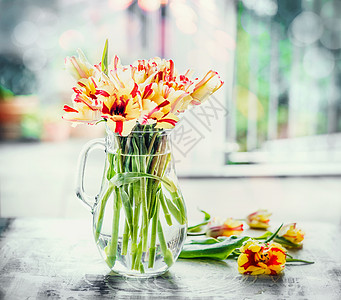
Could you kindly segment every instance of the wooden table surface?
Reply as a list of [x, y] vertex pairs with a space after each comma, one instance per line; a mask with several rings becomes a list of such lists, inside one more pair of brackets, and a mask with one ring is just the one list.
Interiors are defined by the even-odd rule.
[[0, 222], [0, 299], [139, 299], [341, 299], [341, 236], [340, 227], [329, 223], [301, 223], [307, 233], [303, 249], [292, 253], [296, 257], [315, 261], [314, 265], [303, 265], [295, 264], [287, 265], [284, 273], [280, 276], [245, 276], [238, 273], [236, 261], [188, 260], [179, 259], [165, 275], [159, 277], [146, 279], [125, 278], [111, 273], [99, 254], [92, 237], [90, 220], [48, 219], [31, 219], [27, 218], [9, 219], [2, 218]]

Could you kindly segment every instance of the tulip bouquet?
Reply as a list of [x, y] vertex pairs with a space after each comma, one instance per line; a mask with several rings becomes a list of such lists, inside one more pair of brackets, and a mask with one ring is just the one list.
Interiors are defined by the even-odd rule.
[[77, 123], [95, 124], [104, 119], [110, 129], [122, 136], [127, 136], [135, 127], [140, 125], [139, 129], [144, 128], [149, 125], [156, 129], [172, 129], [179, 120], [179, 115], [191, 106], [203, 103], [209, 96], [220, 88], [223, 84], [217, 72], [211, 70], [201, 79], [197, 78], [191, 79], [192, 70], [188, 70], [183, 74], [178, 74], [172, 60], [165, 60], [157, 57], [149, 60], [138, 60], [128, 66], [121, 65], [119, 58], [115, 56], [112, 63], [108, 65], [107, 43], [106, 45], [101, 63], [94, 65], [90, 64], [80, 49], [78, 58], [73, 56], [65, 59], [65, 64], [67, 69], [77, 81], [72, 98], [73, 106], [64, 105], [65, 114], [63, 119]]
[[[187, 222], [185, 206], [171, 167], [171, 156], [167, 133], [179, 122], [179, 115], [192, 106], [199, 105], [224, 84], [216, 72], [210, 71], [201, 79], [191, 77], [192, 71], [188, 70], [183, 74], [177, 74], [173, 61], [157, 58], [136, 61], [130, 65], [122, 65], [116, 55], [109, 64], [106, 42], [101, 63], [92, 66], [79, 49], [78, 57], [65, 58], [66, 67], [77, 81], [73, 89], [72, 106], [65, 105], [63, 118], [74, 123], [96, 124], [101, 121], [106, 122], [107, 134], [107, 166], [103, 178], [102, 191], [97, 198], [94, 216], [94, 231], [95, 239], [107, 263], [113, 270], [118, 257], [122, 258], [131, 270], [143, 273], [153, 268], [157, 257], [161, 257], [168, 267], [173, 264], [175, 255], [180, 254], [171, 251], [171, 243], [166, 242], [165, 234], [175, 222], [186, 228]], [[112, 215], [111, 234], [102, 234], [108, 207], [107, 201], [113, 198]]]

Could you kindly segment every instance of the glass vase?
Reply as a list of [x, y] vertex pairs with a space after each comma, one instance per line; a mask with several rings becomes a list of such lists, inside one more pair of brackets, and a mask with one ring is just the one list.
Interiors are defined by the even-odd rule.
[[[132, 131], [126, 138], [113, 132], [107, 127], [107, 138], [94, 140], [85, 145], [79, 159], [79, 171], [77, 187], [77, 196], [90, 207], [93, 215], [93, 232], [96, 244], [103, 258], [111, 270], [122, 275], [145, 277], [160, 275], [168, 270], [176, 260], [180, 253], [187, 234], [187, 213], [174, 168], [169, 131], [155, 129], [150, 126], [141, 126], [141, 131]], [[89, 153], [97, 147], [105, 150], [106, 160], [100, 192], [94, 200], [84, 192], [84, 177], [86, 161]]]

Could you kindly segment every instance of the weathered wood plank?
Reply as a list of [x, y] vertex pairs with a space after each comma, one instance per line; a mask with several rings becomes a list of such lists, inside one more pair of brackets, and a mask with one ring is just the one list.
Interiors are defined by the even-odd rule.
[[[91, 232], [90, 222], [70, 220], [15, 219], [0, 237], [0, 299], [111, 299], [115, 298], [122, 299], [237, 299], [341, 299], [341, 236], [339, 227], [325, 223], [305, 223], [303, 227], [307, 233], [304, 249], [293, 252], [293, 256], [316, 261], [314, 265], [288, 265], [283, 275], [271, 277], [263, 276], [243, 276], [238, 273], [236, 262], [232, 260], [222, 261], [200, 260], [179, 260], [164, 276], [147, 279], [129, 279], [111, 273], [97, 251]], [[2, 219], [1, 224], [6, 222]]]

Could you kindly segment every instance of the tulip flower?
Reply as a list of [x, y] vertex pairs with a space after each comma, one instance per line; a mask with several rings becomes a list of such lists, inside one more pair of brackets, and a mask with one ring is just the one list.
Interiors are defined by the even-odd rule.
[[98, 86], [94, 77], [89, 77], [91, 78], [82, 78], [78, 81], [76, 86], [73, 88], [74, 92], [73, 97], [72, 95], [73, 101], [80, 103], [81, 102], [82, 102], [91, 108], [96, 109], [101, 108], [101, 103], [96, 94], [97, 94], [97, 86]]
[[232, 218], [228, 218], [222, 225], [218, 220], [215, 219], [208, 224], [208, 228], [206, 232], [206, 235], [210, 237], [216, 238], [220, 236], [227, 236], [238, 235], [242, 233], [243, 229], [243, 223], [239, 221]]
[[186, 97], [189, 97], [188, 93], [180, 90], [176, 91], [175, 89], [164, 84], [162, 80], [158, 83], [154, 83], [146, 86], [142, 94], [142, 110], [140, 119], [140, 123], [143, 125], [156, 123], [155, 128], [161, 128], [168, 129], [173, 128], [179, 119], [175, 113], [177, 112], [177, 108], [182, 102]]
[[268, 218], [272, 215], [266, 210], [259, 210], [255, 212], [247, 216], [247, 217], [246, 221], [250, 228], [261, 229], [265, 229], [269, 227], [269, 223], [270, 219]]
[[273, 242], [269, 244], [264, 244], [253, 240], [248, 241], [239, 249], [241, 253], [238, 258], [238, 270], [241, 274], [252, 275], [259, 275], [263, 274], [270, 275], [276, 275], [280, 273], [284, 269], [286, 261], [286, 250], [279, 244]]
[[98, 98], [96, 89], [97, 85], [96, 80], [92, 77], [87, 78], [81, 78], [73, 89], [74, 93], [72, 97], [73, 103], [73, 107], [66, 105], [64, 107], [65, 115], [64, 113], [63, 119], [77, 123], [83, 123], [94, 124], [100, 120], [101, 114], [102, 102]]
[[101, 114], [99, 110], [95, 110], [89, 109], [90, 108], [86, 105], [79, 103], [74, 103], [74, 107], [71, 107], [65, 104], [63, 109], [66, 113], [61, 117], [65, 120], [75, 123], [76, 126], [77, 124], [78, 123], [84, 123], [92, 125], [96, 124], [100, 119], [101, 115]]
[[96, 71], [96, 68], [89, 63], [84, 54], [80, 49], [77, 50], [78, 54], [78, 57], [73, 56], [65, 58], [65, 66], [69, 73], [77, 80], [81, 79], [82, 78], [88, 78], [94, 75]]
[[194, 89], [191, 95], [193, 99], [191, 103], [193, 105], [198, 105], [204, 102], [208, 97], [209, 96], [219, 89], [223, 84], [223, 82], [220, 78], [217, 72], [210, 70], [204, 77], [203, 79], [199, 80], [198, 80], [194, 83], [195, 85]]
[[174, 67], [174, 62], [171, 60], [167, 60], [157, 57], [147, 60], [138, 60], [134, 62], [131, 66], [131, 71], [132, 77], [136, 83], [144, 87], [148, 84], [152, 82], [161, 82], [159, 81], [168, 82], [173, 81], [177, 73]]
[[[278, 238], [280, 239], [284, 239], [288, 241], [294, 245], [291, 246], [296, 247], [302, 247], [305, 233], [301, 230], [296, 227], [296, 223], [290, 223], [292, 224], [288, 224], [282, 227], [278, 234]], [[290, 248], [291, 247], [290, 244], [285, 244], [286, 246]]]
[[104, 83], [104, 87], [106, 85], [113, 85], [117, 91], [118, 91], [122, 94], [128, 94], [134, 89], [135, 89], [137, 90], [135, 92], [140, 93], [138, 87], [137, 89], [136, 88], [137, 84], [133, 79], [131, 74], [131, 70], [130, 67], [126, 67], [122, 66], [119, 59], [117, 55], [114, 58], [113, 62], [109, 67], [109, 78], [105, 78], [103, 79]]
[[100, 90], [96, 90], [99, 97], [103, 102], [102, 112], [102, 116], [107, 122], [108, 127], [113, 131], [123, 136], [127, 136], [132, 130], [135, 126], [138, 118], [140, 114], [140, 95], [139, 97], [137, 83], [129, 93], [121, 93], [127, 89], [123, 88], [118, 91], [111, 82]]

